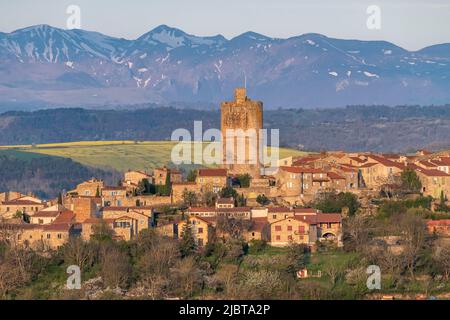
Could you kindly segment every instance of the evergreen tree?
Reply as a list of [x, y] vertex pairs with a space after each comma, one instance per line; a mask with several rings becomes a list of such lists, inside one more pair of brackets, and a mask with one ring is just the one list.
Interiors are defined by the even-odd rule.
[[181, 240], [179, 246], [180, 252], [182, 257], [185, 257], [194, 254], [197, 248], [196, 240], [195, 239], [192, 228], [192, 224], [188, 218], [183, 226], [182, 231]]

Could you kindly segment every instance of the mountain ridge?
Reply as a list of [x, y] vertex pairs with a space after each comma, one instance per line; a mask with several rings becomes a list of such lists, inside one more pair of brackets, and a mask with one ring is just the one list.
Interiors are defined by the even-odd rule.
[[46, 25], [38, 25], [0, 34], [0, 105], [19, 103], [90, 107], [107, 105], [184, 102], [191, 103], [203, 102], [215, 104], [231, 97], [234, 87], [242, 85], [246, 78], [250, 97], [264, 101], [269, 108], [280, 107], [312, 108], [319, 107], [337, 107], [354, 104], [444, 104], [450, 102], [450, 55], [449, 44], [437, 44], [414, 51], [409, 51], [387, 41], [373, 41], [331, 38], [317, 33], [311, 33], [285, 38], [274, 38], [250, 31], [229, 39], [221, 35], [209, 36], [196, 36], [166, 25], [161, 25], [133, 40], [113, 37], [97, 32], [78, 29], [66, 30]]

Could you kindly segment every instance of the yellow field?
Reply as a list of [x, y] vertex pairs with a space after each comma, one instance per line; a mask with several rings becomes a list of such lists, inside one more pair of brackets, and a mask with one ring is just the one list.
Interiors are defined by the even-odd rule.
[[[13, 150], [20, 152], [56, 156], [70, 158], [80, 163], [91, 166], [101, 168], [112, 168], [120, 171], [133, 170], [145, 170], [164, 165], [170, 165], [171, 154], [172, 148], [178, 143], [170, 141], [142, 141], [138, 142], [132, 141], [80, 141], [82, 142], [57, 143], [34, 145], [0, 146], [0, 149]], [[284, 148], [280, 148], [280, 158], [291, 156], [297, 156], [306, 154], [303, 152]]]

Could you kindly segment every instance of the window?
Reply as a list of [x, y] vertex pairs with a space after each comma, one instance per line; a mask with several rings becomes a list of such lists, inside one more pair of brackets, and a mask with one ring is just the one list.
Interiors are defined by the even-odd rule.
[[43, 224], [44, 223], [43, 219], [38, 219], [38, 224]]
[[288, 237], [288, 241], [292, 241], [292, 236], [290, 234]]
[[119, 221], [114, 223], [114, 228], [130, 228], [130, 222], [126, 221]]
[[275, 231], [281, 231], [282, 230], [281, 226], [275, 226]]
[[7, 206], [6, 211], [9, 212], [10, 210], [9, 206], [8, 208]]
[[299, 226], [299, 229], [298, 230], [300, 234], [303, 234], [305, 231], [305, 227], [303, 226]]
[[274, 214], [272, 217], [274, 218], [272, 219], [277, 219], [277, 215]]
[[252, 236], [254, 237], [255, 236], [255, 232], [252, 232]]
[[62, 234], [60, 233], [58, 233], [57, 236], [58, 239], [62, 239]]
[[276, 237], [277, 242], [278, 241], [282, 240], [281, 239], [281, 238], [278, 234]]
[[288, 231], [292, 231], [292, 226], [289, 225], [287, 228]]
[[51, 238], [51, 234], [47, 234], [46, 236], [48, 240], [49, 239]]
[[18, 234], [17, 237], [18, 240], [21, 240], [21, 234]]
[[201, 247], [202, 247], [204, 243], [203, 244], [203, 239], [199, 238], [197, 241], [198, 246]]
[[198, 228], [198, 233], [201, 234], [203, 233], [203, 228]]

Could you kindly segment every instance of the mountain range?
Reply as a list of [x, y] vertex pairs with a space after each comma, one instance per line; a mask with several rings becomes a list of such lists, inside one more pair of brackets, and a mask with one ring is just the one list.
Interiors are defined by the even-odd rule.
[[162, 25], [134, 40], [129, 40], [78, 29], [64, 30], [45, 25], [38, 25], [7, 33], [0, 33], [0, 110], [28, 109], [57, 106], [68, 107], [72, 106], [93, 107], [155, 103], [162, 104], [187, 103], [191, 106], [211, 105], [232, 97], [233, 88], [246, 84], [250, 97], [264, 101], [267, 108], [318, 108], [354, 105], [446, 104], [450, 102], [450, 44], [435, 45], [416, 51], [409, 51], [386, 41], [367, 41], [334, 39], [318, 34], [306, 34], [286, 39], [272, 38], [249, 31], [229, 40], [222, 36], [202, 37], [188, 34], [178, 29]]

